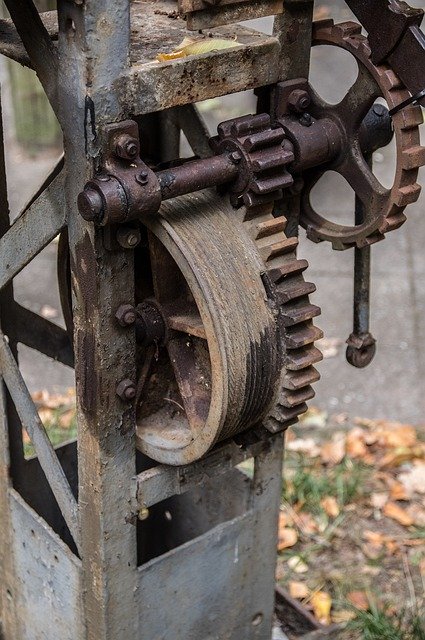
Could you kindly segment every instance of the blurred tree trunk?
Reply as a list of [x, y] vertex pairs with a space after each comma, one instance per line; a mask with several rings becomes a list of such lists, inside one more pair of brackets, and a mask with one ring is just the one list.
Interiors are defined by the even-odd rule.
[[[61, 133], [59, 125], [37, 77], [34, 72], [12, 61], [8, 61], [8, 66], [14, 115], [16, 141], [30, 154], [36, 153], [43, 148], [50, 147], [59, 147], [61, 143]], [[34, 0], [39, 12], [56, 9], [56, 0]]]

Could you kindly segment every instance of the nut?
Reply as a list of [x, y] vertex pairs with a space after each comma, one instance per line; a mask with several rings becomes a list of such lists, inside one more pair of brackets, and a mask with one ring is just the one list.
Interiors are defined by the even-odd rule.
[[305, 90], [297, 89], [290, 93], [288, 100], [288, 108], [292, 111], [298, 113], [302, 113], [309, 107], [311, 103], [311, 99], [309, 94]]
[[148, 182], [149, 176], [148, 171], [144, 170], [143, 170], [136, 176], [136, 180], [139, 184], [144, 185], [146, 185]]
[[135, 308], [129, 304], [122, 304], [117, 310], [115, 316], [119, 323], [122, 327], [126, 327], [130, 326], [134, 324], [137, 316]]
[[140, 229], [135, 228], [131, 227], [120, 227], [117, 232], [117, 241], [120, 246], [125, 249], [133, 249], [139, 245], [141, 241], [141, 234]]
[[117, 385], [116, 390], [117, 395], [124, 401], [126, 402], [130, 401], [134, 399], [136, 395], [136, 386], [134, 382], [129, 379], [124, 379]]
[[117, 156], [123, 159], [128, 160], [133, 160], [137, 157], [139, 149], [137, 139], [133, 137], [128, 134], [122, 134], [118, 139], [116, 143], [115, 150]]

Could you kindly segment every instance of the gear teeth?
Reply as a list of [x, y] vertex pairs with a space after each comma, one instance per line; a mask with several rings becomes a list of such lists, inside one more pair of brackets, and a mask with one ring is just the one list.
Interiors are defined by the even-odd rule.
[[286, 255], [292, 252], [297, 248], [298, 244], [298, 238], [289, 237], [291, 238], [286, 238], [270, 245], [263, 246], [259, 246], [260, 253], [263, 259], [266, 263], [274, 259], [274, 258]]
[[281, 316], [281, 320], [283, 327], [290, 327], [300, 323], [312, 320], [320, 315], [321, 311], [320, 308], [315, 305], [311, 304], [302, 304], [288, 308], [282, 309]]
[[278, 174], [273, 176], [257, 179], [253, 184], [251, 188], [254, 193], [259, 195], [268, 194], [275, 192], [284, 188], [289, 187], [293, 184], [293, 178], [287, 171], [283, 171]]
[[268, 237], [277, 233], [285, 231], [287, 223], [286, 218], [282, 217], [277, 218], [273, 218], [264, 222], [259, 223], [256, 227], [256, 231], [255, 240], [259, 240], [265, 237]]
[[316, 291], [316, 287], [314, 283], [309, 283], [301, 279], [300, 281], [291, 284], [284, 287], [280, 286], [277, 287], [278, 297], [280, 304], [285, 304], [297, 299], [310, 295]]
[[292, 349], [297, 349], [313, 343], [318, 340], [324, 337], [323, 331], [316, 327], [312, 325], [305, 327], [302, 329], [298, 326], [291, 330], [288, 330], [286, 334], [286, 340], [287, 348]]
[[245, 150], [250, 153], [253, 152], [278, 145], [282, 143], [285, 137], [284, 130], [280, 128], [278, 129], [267, 129], [251, 135], [244, 140], [242, 144]]
[[409, 148], [404, 151], [402, 155], [402, 166], [404, 170], [409, 171], [421, 167], [425, 165], [425, 147], [420, 145], [416, 145]]
[[[395, 197], [395, 203], [397, 207], [404, 208], [410, 204], [415, 203], [418, 199], [421, 193], [422, 188], [420, 184], [415, 183], [399, 189], [397, 194]], [[406, 216], [402, 216], [404, 217], [403, 223], [406, 219]]]
[[273, 282], [277, 285], [289, 275], [298, 275], [304, 272], [308, 268], [308, 264], [307, 260], [292, 260], [294, 261], [287, 262], [278, 268], [272, 269], [268, 272], [269, 276]]
[[303, 404], [315, 397], [315, 392], [311, 386], [306, 386], [298, 391], [282, 393], [280, 400], [280, 405], [287, 409], [291, 409], [298, 406]]
[[[286, 422], [291, 421], [290, 424], [294, 424], [297, 420], [297, 418], [308, 410], [308, 407], [306, 403], [301, 404], [290, 408], [285, 407], [282, 405], [278, 405], [275, 409], [271, 417], [278, 421], [288, 423]], [[280, 426], [280, 431], [282, 430], [282, 426]]]
[[282, 150], [282, 152], [272, 153], [264, 155], [263, 153], [255, 154], [251, 157], [252, 167], [255, 172], [259, 173], [278, 168], [286, 165], [294, 160], [294, 156], [293, 152]]
[[[381, 241], [386, 233], [399, 228], [407, 220], [403, 210], [409, 205], [417, 201], [422, 188], [417, 182], [418, 169], [425, 165], [425, 149], [420, 142], [419, 126], [424, 122], [422, 107], [411, 105], [402, 109], [393, 115], [393, 124], [396, 132], [397, 150], [397, 167], [393, 186], [383, 194], [382, 201], [372, 211], [373, 215], [367, 224], [358, 229], [349, 226], [339, 232], [333, 223], [325, 220], [318, 221], [313, 208], [308, 200], [308, 186], [306, 186], [301, 221], [307, 232], [307, 237], [314, 242], [330, 241], [335, 250], [344, 250], [354, 247], [362, 248]], [[371, 59], [368, 40], [361, 32], [361, 25], [354, 22], [347, 22], [336, 25], [330, 20], [313, 24], [313, 45], [334, 45], [351, 53], [370, 75], [380, 89], [380, 93], [387, 103], [390, 111], [402, 104], [411, 96], [401, 79], [387, 64], [375, 65]]]
[[298, 371], [304, 369], [320, 362], [323, 360], [323, 356], [319, 349], [311, 346], [307, 346], [300, 349], [288, 351], [286, 358], [286, 368], [292, 371]]
[[320, 375], [318, 371], [312, 366], [300, 371], [291, 371], [287, 372], [284, 378], [283, 383], [283, 388], [289, 391], [297, 391], [306, 386], [309, 386], [320, 380]]

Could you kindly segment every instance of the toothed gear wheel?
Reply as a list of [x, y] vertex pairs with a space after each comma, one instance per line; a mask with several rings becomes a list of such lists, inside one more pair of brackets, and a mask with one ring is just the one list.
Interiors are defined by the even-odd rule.
[[[138, 448], [153, 459], [169, 464], [185, 464], [200, 458], [218, 441], [232, 437], [252, 427], [263, 425], [274, 433], [285, 429], [307, 410], [307, 403], [314, 395], [312, 384], [320, 378], [314, 366], [323, 356], [313, 343], [323, 335], [313, 324], [313, 319], [320, 314], [320, 309], [310, 303], [308, 297], [316, 288], [303, 280], [307, 262], [296, 258], [297, 239], [285, 236], [286, 219], [273, 217], [273, 204], [235, 211], [224, 197], [209, 191], [189, 195], [164, 203], [158, 216], [147, 218], [148, 238], [137, 281], [138, 297], [148, 301], [153, 314], [157, 311], [159, 324], [166, 326], [165, 338], [141, 347], [137, 404], [137, 432]], [[145, 304], [137, 308], [145, 316]]]
[[[425, 164], [425, 148], [420, 145], [419, 125], [423, 122], [421, 107], [410, 105], [392, 116], [397, 148], [397, 165], [393, 186], [389, 189], [384, 188], [372, 172], [361, 152], [359, 136], [362, 123], [369, 110], [380, 96], [385, 99], [390, 110], [409, 98], [410, 94], [391, 68], [385, 65], [375, 66], [371, 60], [371, 54], [367, 38], [361, 34], [361, 26], [353, 21], [336, 25], [330, 20], [315, 23], [313, 33], [313, 45], [330, 45], [339, 47], [351, 53], [358, 62], [359, 70], [358, 78], [343, 100], [338, 105], [329, 105], [314, 94], [311, 109], [313, 117], [328, 117], [342, 124], [345, 131], [345, 140], [337, 160], [325, 168], [312, 169], [304, 174], [305, 186], [302, 199], [301, 222], [309, 238], [315, 242], [330, 241], [335, 249], [341, 250], [356, 246], [360, 248], [382, 240], [385, 234], [400, 227], [406, 220], [404, 212], [406, 206], [417, 201], [422, 187], [417, 183], [418, 168]], [[344, 177], [364, 204], [365, 218], [361, 224], [354, 226], [341, 225], [324, 218], [315, 211], [310, 200], [311, 191], [326, 170], [336, 171]]]
[[234, 162], [241, 164], [238, 178], [228, 190], [233, 205], [251, 207], [272, 202], [282, 197], [284, 189], [293, 185], [293, 178], [285, 167], [294, 160], [292, 144], [286, 139], [282, 128], [272, 128], [270, 116], [266, 114], [245, 116], [221, 123], [218, 127], [218, 135], [210, 140], [211, 147], [218, 154], [226, 152], [231, 153]]

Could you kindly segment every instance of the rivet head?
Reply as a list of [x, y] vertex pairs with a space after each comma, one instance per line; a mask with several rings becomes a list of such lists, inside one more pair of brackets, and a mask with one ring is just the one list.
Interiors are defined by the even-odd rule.
[[141, 241], [141, 234], [140, 229], [134, 228], [124, 227], [120, 227], [117, 232], [117, 241], [120, 246], [125, 249], [133, 249], [139, 245]]
[[148, 183], [149, 175], [148, 171], [144, 170], [141, 170], [136, 177], [136, 181], [140, 184], [142, 185], [146, 185]]

